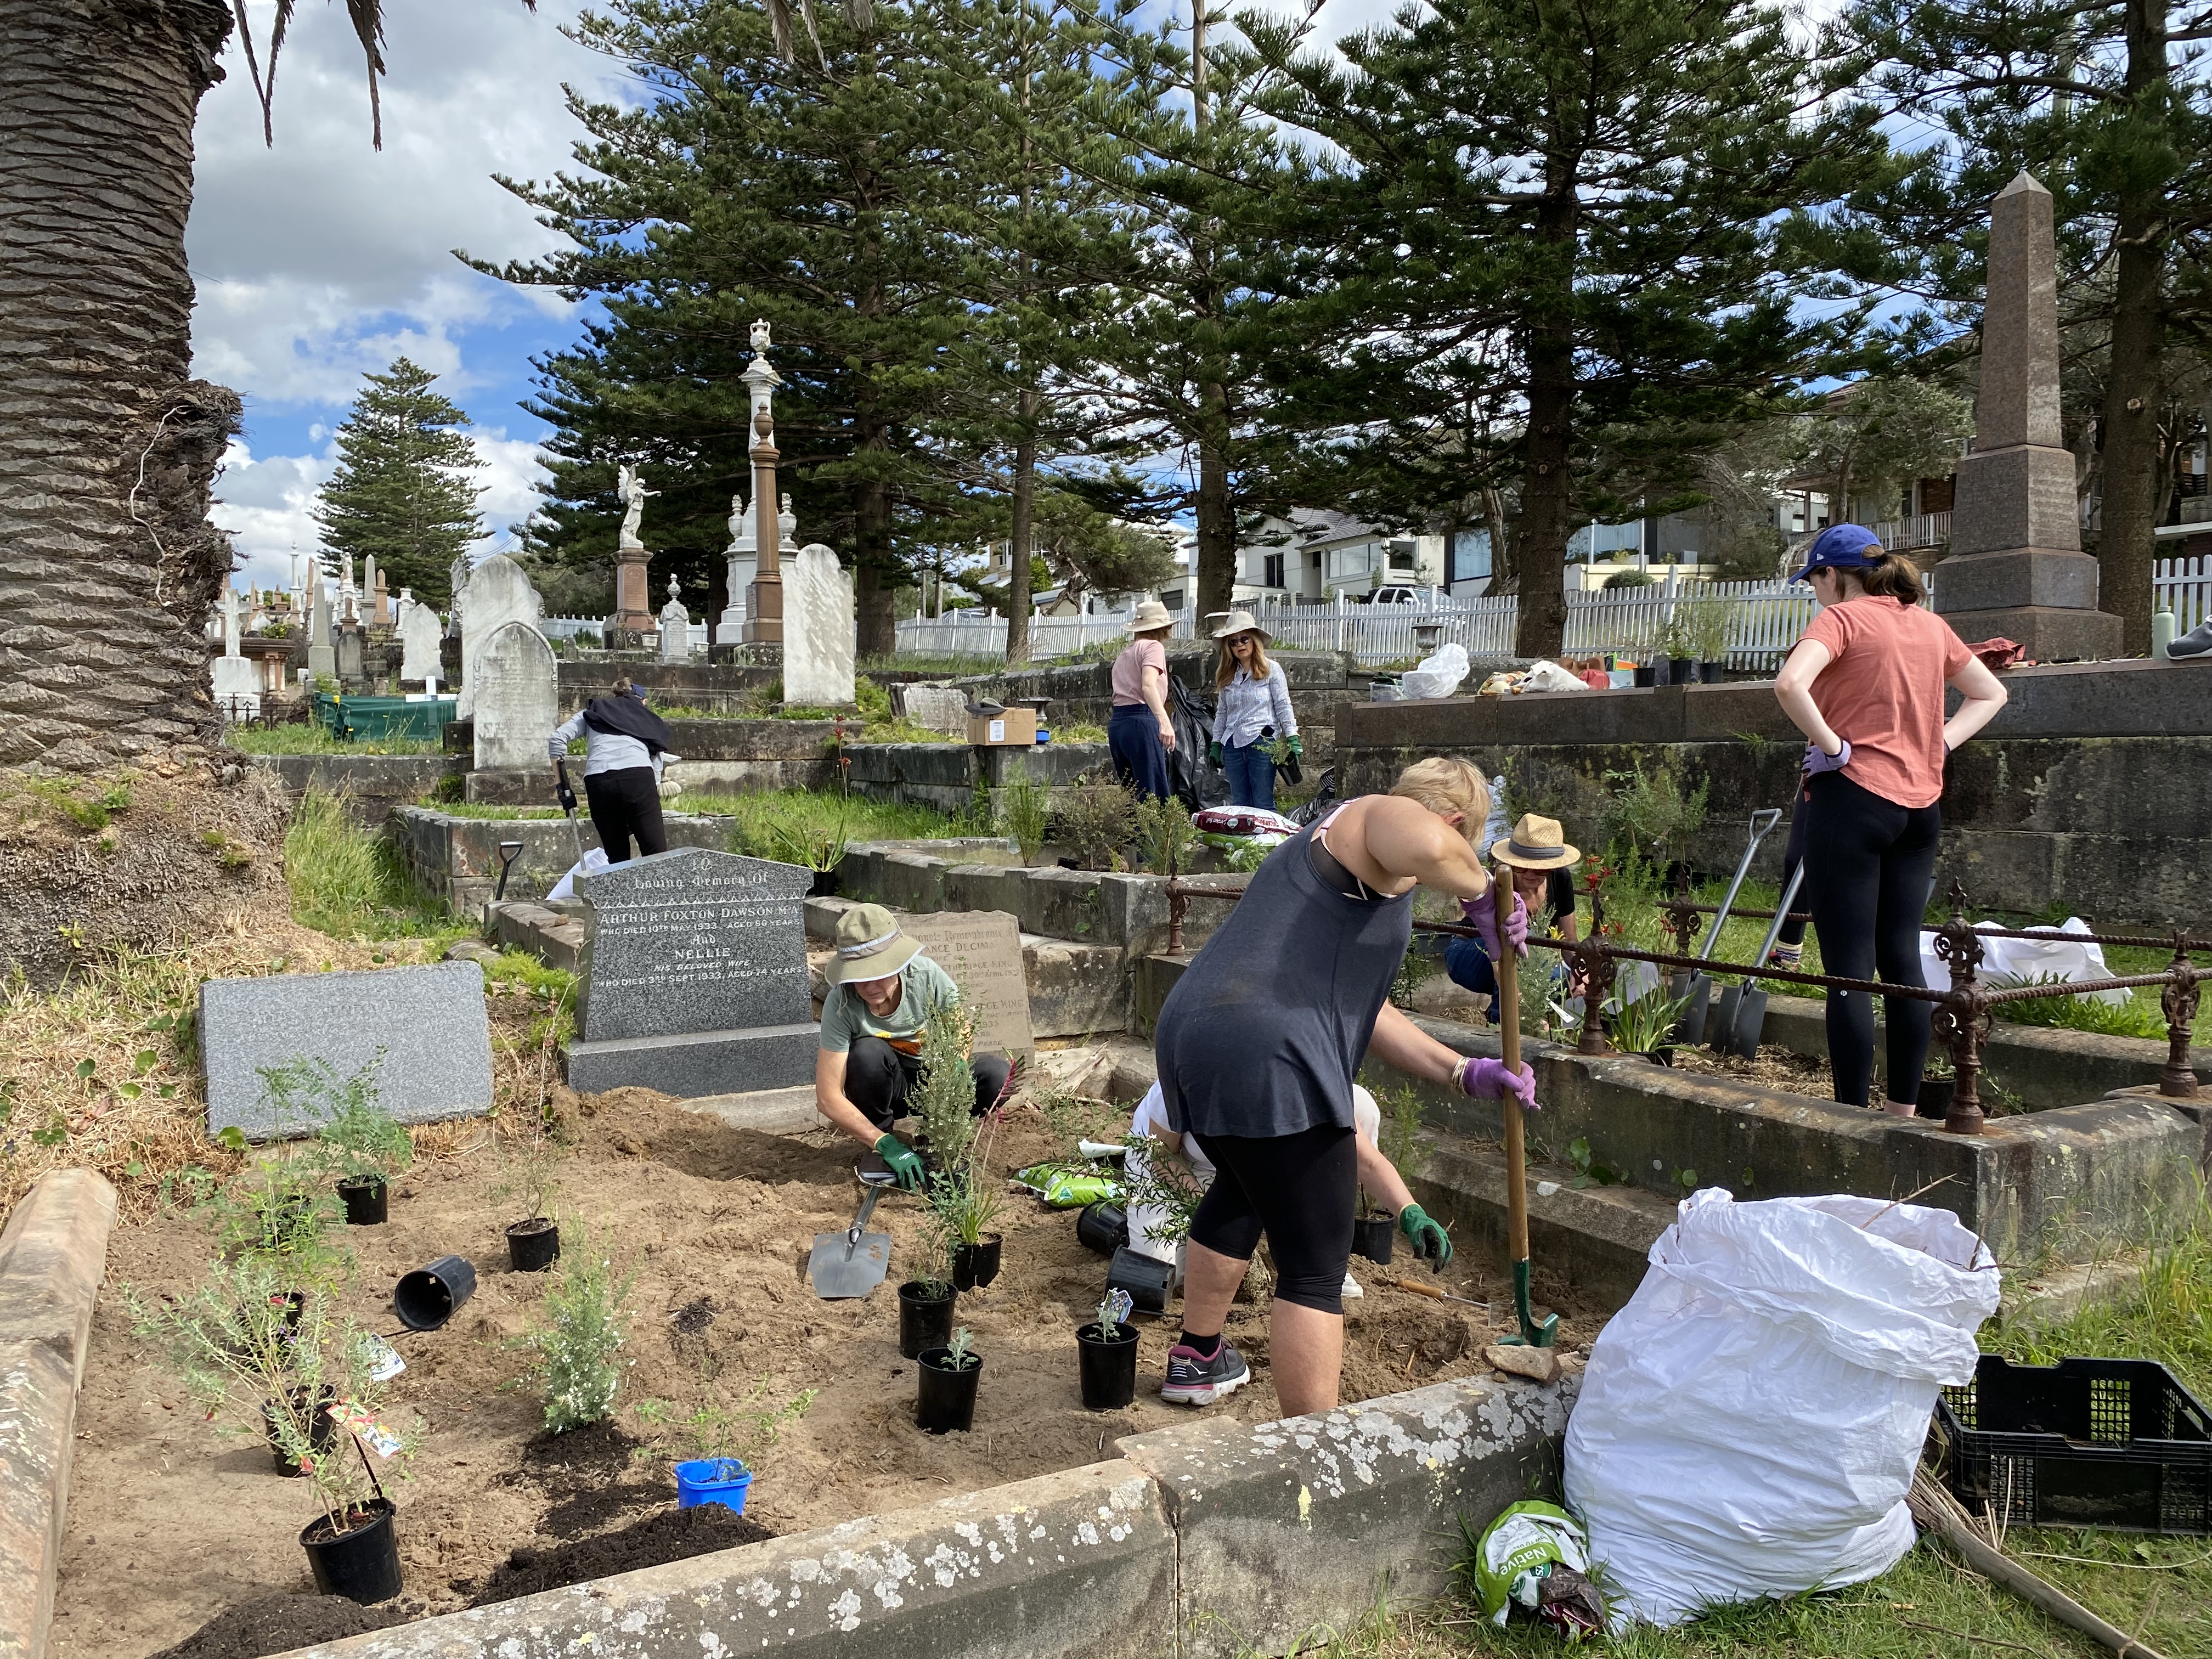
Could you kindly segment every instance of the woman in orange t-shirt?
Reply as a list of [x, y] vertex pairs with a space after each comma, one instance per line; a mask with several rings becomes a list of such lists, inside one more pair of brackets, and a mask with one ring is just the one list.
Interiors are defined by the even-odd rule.
[[[1810, 813], [1804, 845], [1805, 884], [1827, 972], [1843, 977], [1923, 987], [1918, 945], [1938, 849], [1945, 757], [2001, 710], [2007, 695], [1991, 672], [1969, 653], [1947, 623], [1923, 607], [1926, 592], [1911, 562], [1885, 551], [1869, 530], [1848, 523], [1830, 527], [1817, 538], [1796, 580], [1808, 581], [1821, 608], [1786, 660], [1775, 687], [1782, 708], [1808, 739], [1799, 811]], [[1826, 1018], [1835, 1099], [1850, 1104], [1870, 1103], [1875, 1011], [1866, 993], [1830, 990]], [[1931, 1006], [1922, 1000], [1886, 998], [1888, 1111], [1911, 1117], [1930, 1036]], [[1959, 712], [1944, 719], [1946, 685], [1962, 693]]]

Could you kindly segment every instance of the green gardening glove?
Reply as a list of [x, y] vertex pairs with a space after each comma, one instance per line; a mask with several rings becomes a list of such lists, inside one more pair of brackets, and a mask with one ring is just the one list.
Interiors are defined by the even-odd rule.
[[1292, 734], [1286, 738], [1287, 752], [1293, 757], [1302, 757], [1303, 754], [1302, 738], [1297, 734]]
[[1427, 1215], [1418, 1204], [1409, 1204], [1398, 1213], [1398, 1225], [1413, 1248], [1416, 1255], [1431, 1259], [1435, 1268], [1439, 1269], [1453, 1258], [1453, 1247], [1443, 1226]]
[[1217, 768], [1221, 765], [1223, 755], [1222, 744], [1218, 741], [1209, 742], [1207, 752], [1209, 762]]
[[926, 1172], [921, 1160], [908, 1146], [888, 1132], [875, 1143], [874, 1151], [880, 1155], [893, 1175], [900, 1189], [909, 1193], [921, 1191]]

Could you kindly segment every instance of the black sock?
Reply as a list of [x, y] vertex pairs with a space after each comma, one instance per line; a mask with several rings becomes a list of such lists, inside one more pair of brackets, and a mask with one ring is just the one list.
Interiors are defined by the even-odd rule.
[[1201, 1358], [1211, 1360], [1218, 1354], [1223, 1339], [1218, 1332], [1209, 1337], [1198, 1337], [1185, 1329], [1181, 1334], [1178, 1345], [1195, 1351]]

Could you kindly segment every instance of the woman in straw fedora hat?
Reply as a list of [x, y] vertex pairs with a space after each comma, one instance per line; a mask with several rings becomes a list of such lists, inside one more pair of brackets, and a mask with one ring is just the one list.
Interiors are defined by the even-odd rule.
[[[1571, 874], [1581, 856], [1577, 848], [1565, 842], [1562, 827], [1557, 820], [1528, 813], [1515, 825], [1508, 836], [1491, 844], [1488, 856], [1513, 868], [1515, 892], [1534, 918], [1548, 920], [1559, 936], [1571, 942], [1576, 939], [1576, 894]], [[1462, 938], [1451, 940], [1444, 953], [1445, 972], [1453, 982], [1474, 994], [1491, 997], [1489, 1013], [1493, 1021], [1498, 1018], [1498, 985], [1494, 962], [1481, 939]]]
[[[876, 1150], [904, 1190], [920, 1190], [923, 1171], [920, 1158], [892, 1130], [920, 1077], [921, 1031], [933, 1014], [960, 1000], [957, 985], [883, 906], [860, 903], [841, 915], [836, 930], [837, 953], [824, 970], [830, 988], [824, 1000], [817, 1054], [816, 1084], [817, 1109], [830, 1125]], [[988, 1112], [1004, 1091], [1012, 1068], [1005, 1057], [981, 1053], [971, 1059], [976, 1116]]]
[[[1277, 1270], [1267, 1349], [1281, 1413], [1290, 1417], [1333, 1408], [1338, 1397], [1342, 1346], [1342, 1302], [1359, 1169], [1352, 1081], [1369, 1051], [1401, 1070], [1492, 1099], [1508, 1091], [1533, 1106], [1533, 1073], [1486, 1057], [1466, 1057], [1427, 1035], [1386, 1000], [1410, 939], [1413, 889], [1423, 884], [1452, 895], [1496, 949], [1519, 948], [1527, 933], [1525, 908], [1494, 889], [1472, 844], [1488, 818], [1489, 792], [1479, 769], [1465, 760], [1437, 757], [1407, 768], [1390, 794], [1348, 800], [1277, 848], [1169, 994], [1156, 1025], [1156, 1055], [1170, 1128], [1194, 1139], [1218, 1172], [1194, 1218], [1187, 1247], [1184, 1331], [1170, 1351], [1164, 1401], [1205, 1406], [1249, 1381], [1249, 1368], [1221, 1334], [1228, 1309], [1264, 1232]], [[1448, 1261], [1451, 1246], [1442, 1228], [1410, 1201], [1400, 1210], [1399, 1226], [1418, 1253]]]
[[1132, 620], [1132, 643], [1115, 658], [1111, 669], [1112, 710], [1108, 728], [1109, 748], [1117, 776], [1143, 796], [1164, 799], [1174, 794], [1167, 757], [1176, 745], [1174, 729], [1167, 711], [1168, 672], [1164, 642], [1173, 626], [1171, 615], [1156, 597], [1141, 599]]
[[1267, 739], [1281, 740], [1293, 755], [1303, 753], [1285, 673], [1271, 665], [1265, 651], [1272, 638], [1259, 628], [1249, 609], [1231, 611], [1211, 635], [1221, 644], [1215, 679], [1218, 702], [1211, 757], [1221, 765], [1228, 779], [1231, 805], [1274, 810], [1274, 757]]

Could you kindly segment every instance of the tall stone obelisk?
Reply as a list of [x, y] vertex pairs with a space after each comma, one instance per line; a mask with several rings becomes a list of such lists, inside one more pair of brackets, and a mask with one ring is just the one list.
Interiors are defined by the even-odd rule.
[[2023, 171], [1992, 201], [1974, 444], [1958, 468], [1949, 553], [1934, 573], [1935, 607], [1969, 643], [1997, 635], [2014, 640], [2037, 661], [2112, 657], [2120, 650], [2121, 618], [2098, 611], [2099, 566], [2081, 550], [2075, 457], [2063, 445], [2059, 399], [2059, 355], [2053, 203], [2050, 191]]
[[781, 647], [784, 638], [784, 616], [775, 472], [780, 453], [774, 441], [772, 392], [782, 381], [766, 358], [770, 344], [770, 325], [763, 319], [751, 325], [752, 362], [742, 377], [750, 389], [754, 442], [750, 453], [753, 471], [756, 562], [755, 574], [748, 592], [742, 638], [747, 645]]

